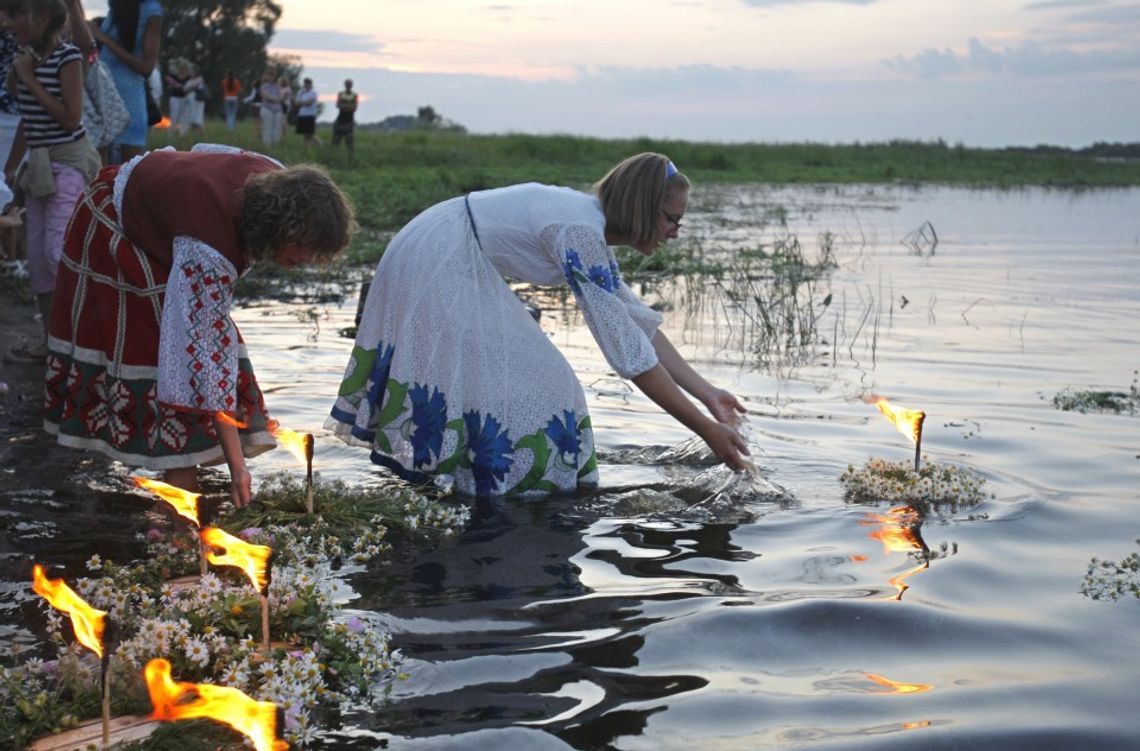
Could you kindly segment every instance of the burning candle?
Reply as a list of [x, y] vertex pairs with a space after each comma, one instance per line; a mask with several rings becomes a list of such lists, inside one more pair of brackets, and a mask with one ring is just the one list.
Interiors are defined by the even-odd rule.
[[314, 510], [313, 495], [313, 472], [312, 467], [314, 452], [314, 439], [312, 434], [295, 432], [281, 427], [275, 421], [270, 423], [269, 430], [274, 437], [301, 462], [306, 466], [306, 512], [312, 514]]
[[278, 737], [278, 710], [274, 703], [257, 701], [235, 688], [175, 681], [171, 678], [171, 665], [166, 659], [157, 658], [149, 661], [145, 667], [144, 674], [153, 709], [151, 719], [163, 721], [172, 721], [195, 718], [207, 718], [223, 723], [240, 732], [252, 741], [256, 751], [287, 751], [290, 745]]
[[893, 406], [884, 398], [878, 398], [875, 403], [880, 412], [903, 434], [912, 440], [915, 444], [915, 471], [919, 471], [920, 465], [921, 445], [923, 424], [926, 416], [922, 410], [913, 410]]
[[108, 677], [109, 651], [105, 647], [104, 636], [108, 629], [107, 613], [92, 607], [80, 597], [61, 579], [49, 580], [42, 566], [37, 563], [33, 569], [33, 590], [47, 601], [53, 607], [70, 616], [77, 641], [99, 657], [101, 665], [102, 699], [102, 737], [104, 749], [110, 743], [110, 689]]
[[[196, 529], [201, 527], [200, 503], [201, 495], [160, 481], [135, 476], [131, 478], [138, 486], [154, 493], [162, 500], [169, 504], [176, 514], [191, 522]], [[200, 543], [199, 548], [200, 574], [204, 576], [207, 571], [207, 564], [205, 548]]]
[[[200, 538], [209, 549], [206, 556], [211, 564], [222, 566], [233, 566], [243, 570], [259, 594], [261, 607], [263, 644], [266, 653], [270, 649], [268, 591], [271, 578], [271, 567], [272, 549], [267, 546], [250, 544], [215, 527], [206, 527], [201, 530]], [[218, 554], [215, 550], [223, 551]]]

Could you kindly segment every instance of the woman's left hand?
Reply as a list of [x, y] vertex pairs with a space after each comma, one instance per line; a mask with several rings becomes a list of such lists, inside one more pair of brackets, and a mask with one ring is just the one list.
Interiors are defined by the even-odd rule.
[[740, 415], [746, 413], [746, 409], [733, 394], [723, 389], [715, 388], [702, 400], [709, 412], [718, 422], [734, 427], [740, 422]]

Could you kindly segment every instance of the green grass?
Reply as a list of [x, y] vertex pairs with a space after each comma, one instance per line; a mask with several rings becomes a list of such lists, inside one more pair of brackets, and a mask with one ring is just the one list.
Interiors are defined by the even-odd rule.
[[[307, 150], [293, 133], [268, 152], [287, 163], [311, 161], [323, 164], [355, 201], [362, 230], [349, 253], [349, 260], [374, 262], [392, 233], [423, 209], [439, 201], [470, 191], [532, 180], [585, 189], [621, 158], [643, 151], [664, 152], [699, 185], [719, 183], [809, 184], [813, 183], [944, 184], [977, 187], [1047, 186], [1072, 188], [1140, 186], [1140, 159], [1101, 159], [1085, 153], [1059, 149], [976, 149], [936, 142], [893, 141], [884, 143], [837, 145], [804, 143], [774, 144], [716, 144], [642, 138], [608, 140], [561, 135], [472, 135], [442, 131], [415, 131], [393, 135], [358, 129], [355, 159], [350, 160], [345, 150], [329, 148], [330, 131], [328, 125], [317, 128], [324, 146]], [[256, 124], [247, 120], [231, 135], [219, 121], [208, 122], [205, 135], [177, 139], [159, 130], [152, 133], [152, 148], [171, 143], [184, 148], [197, 141], [214, 141], [262, 151]]]

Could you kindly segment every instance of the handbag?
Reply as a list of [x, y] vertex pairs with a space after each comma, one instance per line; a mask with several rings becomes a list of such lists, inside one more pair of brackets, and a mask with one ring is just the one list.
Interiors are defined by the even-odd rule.
[[91, 143], [98, 149], [104, 148], [125, 131], [130, 121], [130, 114], [109, 70], [101, 60], [96, 59], [89, 67], [86, 73], [84, 84], [85, 91], [83, 120]]

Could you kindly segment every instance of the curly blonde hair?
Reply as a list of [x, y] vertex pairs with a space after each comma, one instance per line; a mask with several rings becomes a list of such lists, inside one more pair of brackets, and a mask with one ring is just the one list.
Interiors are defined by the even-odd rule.
[[303, 164], [284, 169], [259, 173], [251, 176], [244, 185], [240, 198], [240, 225], [247, 250], [253, 260], [270, 260], [287, 245], [297, 245], [313, 250], [316, 263], [327, 263], [337, 256], [349, 243], [357, 227], [352, 202], [320, 166]]
[[627, 158], [615, 166], [592, 187], [598, 196], [606, 219], [606, 230], [626, 240], [634, 246], [651, 243], [660, 221], [660, 213], [666, 201], [679, 192], [687, 192], [692, 185], [684, 173], [668, 170], [669, 158], [659, 153], [644, 152]]

